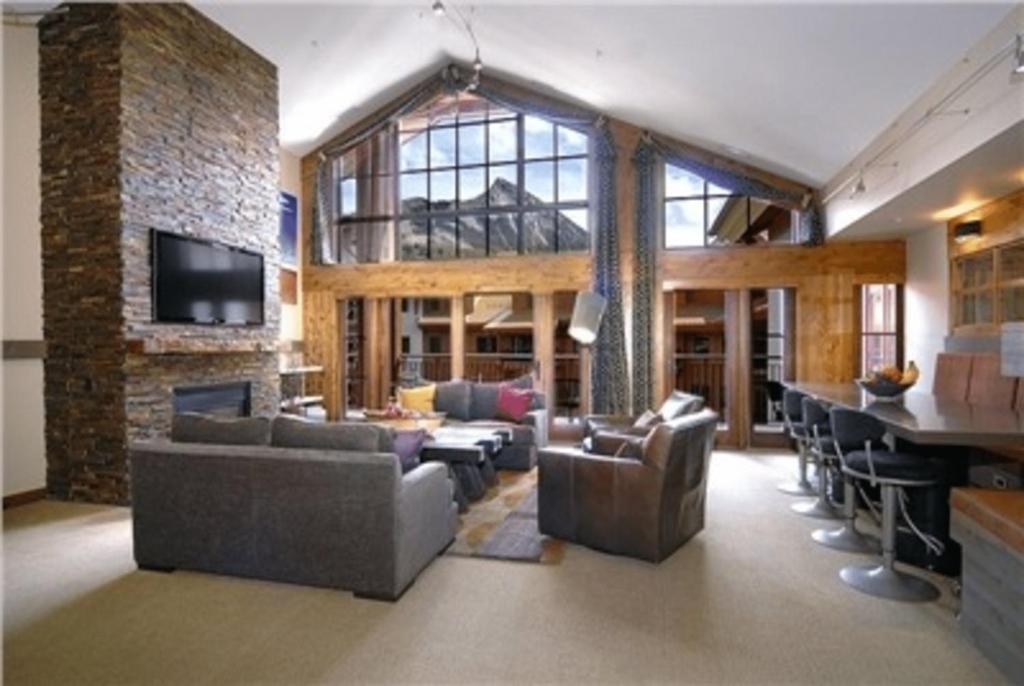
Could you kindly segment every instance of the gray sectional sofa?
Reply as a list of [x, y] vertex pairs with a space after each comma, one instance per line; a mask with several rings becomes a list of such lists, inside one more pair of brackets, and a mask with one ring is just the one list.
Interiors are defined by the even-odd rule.
[[344, 589], [366, 597], [396, 600], [422, 570], [453, 541], [458, 519], [446, 465], [428, 462], [402, 475], [397, 456], [390, 452], [390, 432], [374, 425], [315, 424], [287, 416], [222, 420], [195, 415], [177, 415], [170, 442], [136, 442], [130, 446], [133, 498], [134, 555], [139, 568], [164, 570], [185, 569]]
[[[520, 422], [512, 422], [499, 418], [497, 408], [499, 384], [455, 380], [437, 384], [434, 405], [435, 411], [447, 413], [445, 427], [458, 427], [463, 426], [501, 431], [508, 439], [493, 463], [499, 469], [528, 470], [534, 467], [537, 461], [537, 450], [548, 446], [548, 414], [545, 395], [535, 390], [532, 408]], [[532, 380], [527, 376], [510, 382], [518, 387], [532, 389]]]

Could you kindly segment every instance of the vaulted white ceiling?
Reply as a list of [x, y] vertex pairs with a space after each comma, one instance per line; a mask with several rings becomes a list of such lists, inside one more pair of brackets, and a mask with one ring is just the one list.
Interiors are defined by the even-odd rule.
[[[481, 3], [470, 12], [487, 69], [513, 80], [580, 101], [610, 115], [816, 185], [824, 183], [883, 129], [936, 78], [1011, 10], [1012, 4], [709, 5], [635, 6], [600, 4], [534, 5]], [[197, 4], [199, 9], [279, 66], [282, 145], [302, 155], [453, 59], [469, 62], [473, 57], [470, 41], [448, 21], [433, 16], [428, 0], [406, 5]], [[454, 3], [468, 14], [469, 4]]]

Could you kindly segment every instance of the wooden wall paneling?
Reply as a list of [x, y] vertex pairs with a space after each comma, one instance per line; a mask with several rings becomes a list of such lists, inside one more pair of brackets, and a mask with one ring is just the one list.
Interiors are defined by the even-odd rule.
[[[949, 254], [950, 260], [1018, 240], [1024, 239], [1024, 188], [952, 219], [947, 224]], [[977, 220], [982, 221], [982, 233], [980, 237], [958, 244], [954, 239], [955, 227], [962, 223]]]
[[840, 272], [805, 279], [797, 290], [797, 379], [801, 381], [832, 382], [850, 382], [855, 376], [854, 352], [855, 336], [853, 275], [848, 272]]
[[458, 295], [451, 298], [450, 313], [450, 326], [451, 374], [452, 378], [463, 378], [465, 373], [465, 296]]
[[746, 289], [726, 291], [725, 296], [725, 308], [726, 370], [725, 374], [726, 394], [726, 416], [722, 418], [727, 424], [727, 429], [722, 438], [722, 445], [738, 448], [746, 448], [750, 443], [751, 416], [750, 409], [750, 363], [751, 341], [750, 308], [750, 292]]
[[[547, 293], [533, 295], [532, 301], [533, 321], [533, 339], [534, 359], [539, 363], [539, 377], [536, 381], [540, 390], [546, 394], [550, 408], [554, 408], [555, 396], [555, 386], [554, 382], [555, 362], [554, 334], [556, 326], [553, 294]], [[553, 411], [548, 417], [553, 418]]]
[[704, 289], [769, 288], [801, 285], [804, 280], [838, 272], [847, 272], [853, 284], [872, 283], [905, 283], [905, 244], [901, 241], [860, 241], [856, 242], [836, 242], [816, 247], [792, 245], [758, 246], [739, 246], [700, 250], [685, 250], [663, 251], [659, 257], [659, 268], [664, 289]]

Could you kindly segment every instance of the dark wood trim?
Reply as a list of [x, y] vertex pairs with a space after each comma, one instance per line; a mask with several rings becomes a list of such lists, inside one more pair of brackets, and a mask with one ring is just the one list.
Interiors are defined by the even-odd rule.
[[3, 497], [3, 510], [5, 510], [46, 499], [46, 488], [39, 488], [9, 495]]
[[3, 360], [32, 359], [45, 359], [46, 345], [44, 340], [3, 340]]

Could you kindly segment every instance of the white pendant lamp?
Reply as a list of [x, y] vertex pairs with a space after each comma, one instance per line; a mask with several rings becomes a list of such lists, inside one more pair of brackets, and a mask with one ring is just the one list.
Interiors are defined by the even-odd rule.
[[579, 291], [576, 296], [572, 317], [568, 331], [569, 335], [583, 345], [590, 345], [595, 341], [607, 304], [606, 298], [592, 291]]

